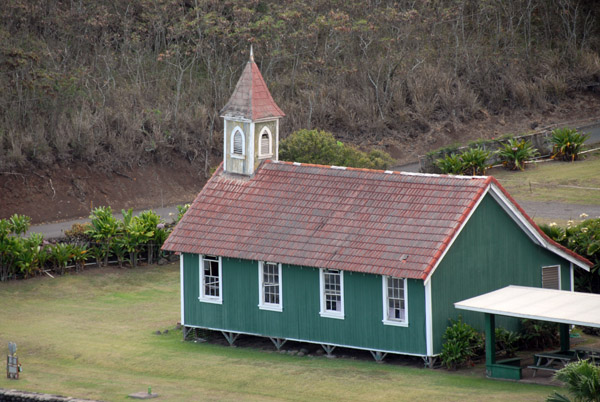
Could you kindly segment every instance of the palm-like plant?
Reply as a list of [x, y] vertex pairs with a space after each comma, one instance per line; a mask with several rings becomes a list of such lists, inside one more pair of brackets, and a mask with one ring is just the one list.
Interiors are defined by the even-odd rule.
[[530, 141], [514, 139], [509, 139], [497, 153], [502, 161], [503, 165], [508, 169], [513, 170], [525, 170], [525, 161], [530, 160], [539, 155], [539, 153], [532, 145]]
[[[600, 402], [600, 368], [587, 360], [580, 360], [580, 361], [569, 364], [555, 374], [555, 377], [566, 384], [566, 388], [573, 397], [573, 401], [589, 401]], [[556, 402], [560, 401], [562, 402], [571, 400], [569, 398], [556, 392], [546, 400]]]
[[435, 165], [440, 169], [443, 174], [461, 174], [463, 170], [463, 163], [459, 155], [453, 154], [447, 155], [443, 158], [436, 160]]
[[107, 265], [113, 239], [117, 233], [119, 227], [117, 219], [113, 215], [112, 209], [109, 207], [97, 207], [92, 211], [90, 216], [91, 222], [91, 228], [85, 231], [85, 234], [91, 237], [97, 244], [98, 250], [102, 252], [97, 261], [98, 263], [104, 257], [104, 265]]
[[463, 163], [463, 169], [462, 173], [470, 175], [485, 175], [486, 171], [490, 166], [487, 162], [490, 152], [482, 149], [478, 147], [474, 148], [471, 148], [461, 153], [460, 157]]
[[574, 161], [578, 159], [579, 155], [583, 148], [585, 142], [589, 136], [588, 134], [581, 134], [575, 129], [563, 128], [561, 129], [556, 129], [552, 132], [552, 136], [550, 140], [553, 145], [553, 154], [551, 158], [559, 158], [565, 161]]

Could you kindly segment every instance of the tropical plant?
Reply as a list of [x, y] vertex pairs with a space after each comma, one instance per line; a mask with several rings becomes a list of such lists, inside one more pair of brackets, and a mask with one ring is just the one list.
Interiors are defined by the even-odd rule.
[[475, 330], [472, 326], [463, 322], [462, 317], [459, 317], [458, 320], [450, 320], [450, 324], [446, 329], [442, 339], [446, 340], [442, 346], [442, 352], [440, 356], [443, 364], [449, 369], [455, 370], [462, 365], [470, 361], [472, 357], [482, 352], [484, 343], [482, 335]]
[[482, 149], [478, 147], [474, 148], [470, 148], [466, 150], [461, 153], [460, 157], [463, 163], [463, 169], [461, 173], [471, 175], [485, 175], [486, 171], [490, 166], [487, 162], [490, 152]]
[[562, 160], [571, 162], [577, 160], [586, 140], [589, 138], [589, 135], [580, 133], [575, 129], [565, 128], [560, 129], [555, 129], [552, 133], [550, 141], [553, 145], [553, 151], [552, 159], [557, 158]]
[[566, 236], [566, 231], [555, 223], [551, 223], [549, 224], [540, 224], [539, 226], [541, 230], [553, 240], [559, 243], [562, 243]]
[[[574, 401], [589, 402], [600, 402], [600, 368], [588, 360], [581, 360], [569, 364], [560, 370], [555, 374], [555, 378], [565, 383], [567, 390], [572, 396]], [[554, 402], [558, 402], [571, 401], [568, 397], [556, 392], [546, 400]]]
[[72, 258], [75, 265], [76, 272], [83, 269], [87, 261], [88, 255], [89, 250], [87, 244], [72, 244], [72, 252], [73, 256]]
[[138, 254], [142, 249], [154, 236], [154, 228], [148, 227], [147, 225], [140, 217], [132, 215], [132, 209], [126, 210], [122, 210], [123, 218], [121, 225], [124, 241], [123, 245], [130, 255], [130, 261], [133, 266], [137, 266]]
[[13, 232], [16, 236], [20, 236], [26, 233], [29, 228], [31, 219], [30, 217], [23, 215], [14, 214], [9, 218], [9, 222], [11, 226], [12, 234]]
[[518, 333], [506, 330], [505, 328], [499, 327], [495, 329], [495, 333], [496, 351], [503, 352], [506, 357], [514, 357], [517, 350], [520, 339], [520, 335]]
[[522, 319], [521, 322], [521, 328], [519, 332], [521, 345], [526, 349], [544, 349], [556, 345], [559, 341], [558, 328], [558, 324], [549, 322], [526, 319]]
[[177, 215], [176, 219], [174, 221], [175, 225], [176, 224], [180, 221], [183, 216], [187, 211], [189, 208], [191, 204], [187, 203], [188, 204], [181, 205], [177, 205], [176, 207], [178, 212]]
[[504, 167], [511, 170], [525, 170], [525, 162], [530, 160], [539, 155], [539, 152], [532, 146], [531, 142], [524, 139], [519, 140], [517, 139], [511, 138], [497, 151], [496, 151], [501, 160]]
[[147, 252], [148, 264], [152, 264], [157, 250], [159, 250], [168, 235], [168, 231], [166, 230], [165, 225], [160, 216], [151, 210], [141, 212], [138, 218], [139, 218], [140, 222], [144, 229], [148, 238], [147, 247], [148, 247]]
[[459, 155], [452, 153], [453, 154], [447, 155], [443, 158], [436, 160], [435, 165], [440, 169], [443, 174], [461, 174], [463, 170], [463, 163]]
[[104, 265], [108, 265], [108, 258], [110, 254], [113, 239], [117, 234], [119, 227], [118, 221], [113, 215], [111, 207], [97, 207], [92, 211], [90, 216], [91, 222], [90, 221], [91, 227], [84, 232], [95, 242], [97, 247], [101, 252], [97, 260], [98, 264], [104, 258]]
[[58, 243], [53, 246], [51, 250], [50, 259], [53, 263], [54, 267], [54, 271], [59, 274], [64, 274], [67, 266], [69, 262], [73, 259], [75, 254], [72, 245], [65, 243]]

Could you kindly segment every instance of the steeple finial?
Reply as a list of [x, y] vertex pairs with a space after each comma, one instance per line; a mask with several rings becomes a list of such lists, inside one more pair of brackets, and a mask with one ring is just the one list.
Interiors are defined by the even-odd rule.
[[250, 56], [249, 60], [250, 62], [254, 62], [253, 49], [252, 44], [251, 43], [250, 52]]

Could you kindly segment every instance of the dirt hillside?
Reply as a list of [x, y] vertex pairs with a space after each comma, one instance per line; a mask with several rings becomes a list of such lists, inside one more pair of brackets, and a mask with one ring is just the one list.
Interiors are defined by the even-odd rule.
[[[97, 171], [93, 167], [80, 164], [57, 166], [48, 170], [25, 170], [10, 172], [0, 172], [0, 219], [16, 213], [29, 215], [34, 223], [48, 222], [88, 216], [91, 208], [108, 204], [115, 210], [126, 208], [138, 209], [185, 203], [192, 200], [205, 183], [204, 165], [194, 164], [183, 158], [175, 159], [168, 165], [147, 165], [128, 170], [121, 170], [108, 174]], [[416, 138], [402, 141], [391, 138], [375, 143], [357, 141], [356, 145], [365, 149], [373, 147], [383, 148], [397, 160], [399, 165], [417, 160], [417, 156], [430, 150], [456, 142], [465, 143], [473, 139], [497, 137], [507, 133], [521, 133], [556, 124], [573, 124], [584, 119], [600, 119], [600, 94], [589, 92], [574, 95], [567, 101], [536, 112], [515, 110], [508, 115], [490, 115], [481, 113], [478, 119], [467, 124], [455, 123], [445, 123]], [[219, 150], [213, 150], [212, 165], [220, 163], [221, 156]]]

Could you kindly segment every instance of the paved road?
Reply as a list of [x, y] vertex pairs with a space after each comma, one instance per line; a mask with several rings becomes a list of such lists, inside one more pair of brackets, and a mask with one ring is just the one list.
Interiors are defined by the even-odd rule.
[[[519, 203], [528, 214], [533, 218], [543, 218], [567, 220], [572, 219], [579, 219], [580, 214], [584, 213], [594, 218], [600, 218], [600, 206], [581, 205], [541, 202], [519, 201]], [[78, 219], [62, 222], [43, 224], [32, 226], [29, 232], [35, 232], [42, 233], [46, 239], [60, 237], [64, 235], [64, 230], [69, 230], [74, 223], [80, 223], [89, 222], [89, 219]], [[600, 144], [600, 125], [589, 125], [591, 126], [578, 127], [578, 129], [591, 135], [586, 142], [588, 146], [594, 144]], [[177, 210], [175, 206], [169, 206], [171, 207], [151, 208], [167, 221], [177, 214]], [[419, 172], [420, 166], [418, 162], [419, 161], [395, 167], [392, 170], [411, 172]], [[134, 211], [135, 216], [149, 207], [141, 210]], [[117, 213], [118, 218], [123, 217]]]
[[[544, 202], [519, 201], [519, 203], [529, 216], [533, 218], [562, 219], [560, 220], [581, 219], [580, 216], [583, 212], [591, 218], [600, 218], [600, 205], [582, 205]], [[74, 223], [80, 223], [89, 222], [89, 219], [77, 219], [68, 221], [36, 225], [31, 227], [29, 233], [33, 232], [42, 233], [46, 239], [58, 238], [64, 236], [64, 231], [70, 229]], [[166, 221], [169, 222], [176, 216], [177, 210], [175, 206], [160, 208], [151, 208], [157, 213]], [[134, 215], [138, 214], [142, 211], [150, 208], [147, 208], [142, 210], [134, 211]], [[115, 214], [118, 218], [122, 218], [121, 214]]]
[[[64, 231], [70, 229], [74, 223], [81, 223], [90, 222], [90, 218], [81, 218], [72, 220], [57, 222], [36, 225], [32, 225], [27, 234], [34, 232], [43, 234], [44, 238], [49, 239], [56, 238], [64, 236]], [[145, 210], [152, 209], [167, 222], [171, 222], [177, 215], [177, 210], [176, 206], [167, 206], [169, 207], [146, 208], [133, 211], [133, 213], [136, 217], [141, 212]], [[118, 219], [122, 219], [122, 213], [114, 214]]]

